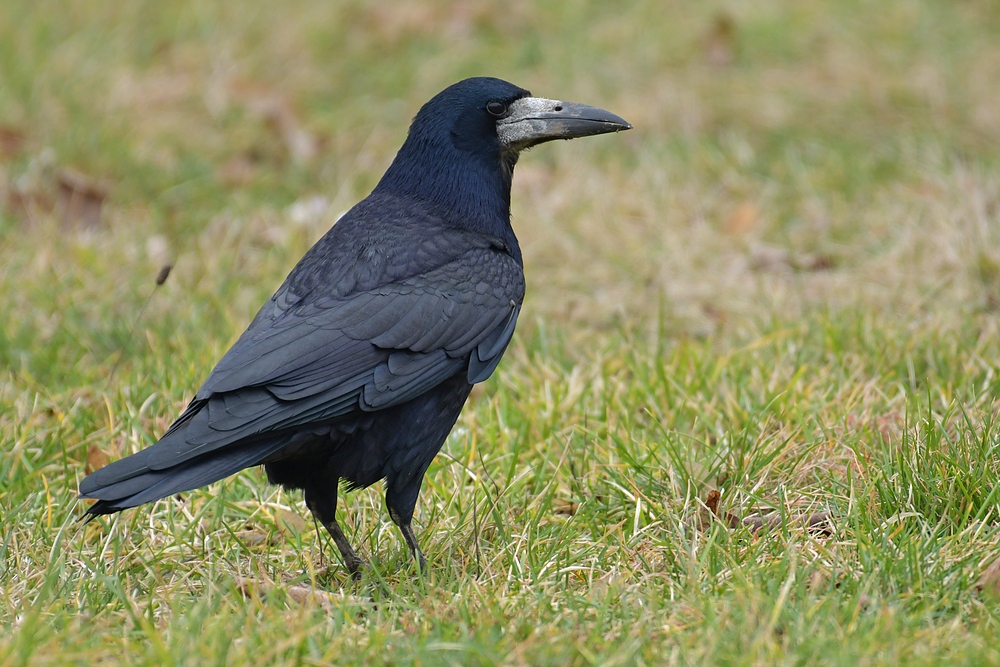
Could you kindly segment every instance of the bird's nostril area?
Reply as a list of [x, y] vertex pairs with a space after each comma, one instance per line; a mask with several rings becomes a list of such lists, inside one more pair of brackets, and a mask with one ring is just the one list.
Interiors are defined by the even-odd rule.
[[561, 104], [557, 104], [554, 108], [554, 111], [559, 112], [563, 110], [563, 106]]

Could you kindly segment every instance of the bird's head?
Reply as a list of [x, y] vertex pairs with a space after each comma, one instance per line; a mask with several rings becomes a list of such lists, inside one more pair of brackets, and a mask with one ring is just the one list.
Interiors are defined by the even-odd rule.
[[446, 88], [425, 104], [413, 119], [406, 141], [380, 184], [380, 188], [408, 194], [450, 208], [473, 221], [492, 212], [502, 215], [509, 226], [509, 202], [512, 173], [520, 152], [535, 145], [558, 139], [569, 139], [631, 129], [631, 124], [616, 115], [602, 109], [582, 104], [534, 97], [526, 90], [496, 78], [478, 77], [463, 80]]
[[491, 159], [515, 159], [521, 151], [538, 144], [557, 139], [569, 139], [631, 129], [631, 125], [622, 118], [605, 110], [588, 105], [534, 97], [526, 90], [497, 78], [477, 77], [463, 80], [447, 88], [424, 105], [413, 120], [408, 141], [415, 139], [421, 143], [447, 138], [458, 151]]

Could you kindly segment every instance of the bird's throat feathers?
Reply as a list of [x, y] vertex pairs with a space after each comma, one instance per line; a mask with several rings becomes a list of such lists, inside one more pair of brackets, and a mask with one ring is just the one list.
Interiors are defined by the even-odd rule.
[[514, 248], [517, 244], [510, 223], [510, 202], [512, 178], [518, 154], [503, 154], [493, 128], [482, 126], [462, 114], [438, 117], [419, 115], [414, 121], [407, 139], [376, 188], [374, 192], [418, 199], [452, 224], [503, 239]]

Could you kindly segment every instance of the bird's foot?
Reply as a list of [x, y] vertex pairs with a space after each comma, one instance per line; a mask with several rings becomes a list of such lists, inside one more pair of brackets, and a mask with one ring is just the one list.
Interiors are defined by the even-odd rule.
[[350, 554], [342, 554], [346, 568], [347, 568], [351, 575], [353, 580], [357, 581], [361, 579], [364, 571], [368, 569], [369, 564], [352, 551]]

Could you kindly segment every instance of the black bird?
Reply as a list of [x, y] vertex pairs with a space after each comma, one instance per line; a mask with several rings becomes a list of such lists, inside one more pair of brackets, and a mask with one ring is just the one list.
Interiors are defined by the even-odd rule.
[[632, 127], [615, 114], [590, 106], [531, 97], [528, 91], [496, 78], [471, 78], [452, 85], [425, 104], [413, 120], [405, 142], [372, 194], [353, 207], [308, 251], [209, 376], [185, 410], [156, 444], [90, 474], [80, 483], [80, 497], [98, 499], [86, 512], [91, 519], [212, 483], [248, 467], [263, 464], [270, 482], [304, 490], [306, 505], [333, 538], [349, 571], [357, 577], [365, 562], [354, 552], [335, 518], [338, 486], [345, 479], [349, 490], [367, 487], [385, 478], [386, 507], [422, 570], [426, 565], [410, 523], [424, 473], [454, 425], [473, 385], [492, 375], [513, 334], [525, 289], [521, 252], [509, 220], [512, 174], [520, 151], [543, 142], [621, 131]]

